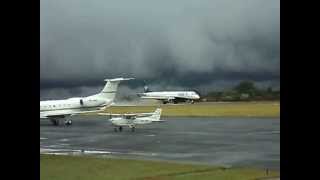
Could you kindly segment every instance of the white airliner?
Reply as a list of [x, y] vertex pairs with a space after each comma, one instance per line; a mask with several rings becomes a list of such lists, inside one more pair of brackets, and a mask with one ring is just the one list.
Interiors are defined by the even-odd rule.
[[138, 125], [139, 126], [156, 122], [164, 122], [164, 120], [160, 120], [162, 109], [159, 108], [154, 111], [156, 112], [148, 113], [142, 113], [122, 114], [117, 114], [103, 113], [99, 113], [99, 115], [104, 115], [112, 117], [109, 120], [115, 128], [114, 127], [115, 132], [117, 132], [119, 128], [120, 133], [121, 132], [124, 126], [128, 126], [133, 131], [135, 131], [135, 129]]
[[200, 99], [200, 95], [197, 92], [193, 91], [167, 91], [153, 92], [149, 90], [147, 86], [145, 86], [144, 89], [145, 92], [143, 93], [139, 93], [137, 94], [140, 98], [145, 99], [154, 99], [159, 100], [163, 102], [163, 104], [169, 103], [173, 103], [175, 104], [179, 102], [187, 102], [194, 103], [194, 100], [198, 100]]
[[118, 86], [121, 81], [130, 80], [134, 78], [116, 78], [114, 79], [105, 79], [106, 83], [103, 89], [100, 93], [86, 97], [77, 97], [61, 100], [56, 100], [40, 101], [40, 119], [49, 119], [55, 125], [59, 125], [61, 120], [66, 120], [63, 122], [67, 125], [71, 125], [73, 121], [65, 119], [66, 117], [84, 113], [93, 112], [98, 112], [109, 106], [113, 104], [116, 94]]

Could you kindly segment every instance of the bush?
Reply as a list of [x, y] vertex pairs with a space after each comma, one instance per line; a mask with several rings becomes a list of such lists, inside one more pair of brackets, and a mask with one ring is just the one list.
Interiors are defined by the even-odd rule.
[[271, 87], [269, 87], [265, 90], [256, 88], [254, 83], [250, 81], [242, 81], [231, 90], [219, 91], [214, 91], [210, 92], [205, 96], [203, 97], [206, 98], [208, 102], [209, 101], [242, 101], [261, 100], [279, 100], [280, 98], [280, 91], [273, 91]]

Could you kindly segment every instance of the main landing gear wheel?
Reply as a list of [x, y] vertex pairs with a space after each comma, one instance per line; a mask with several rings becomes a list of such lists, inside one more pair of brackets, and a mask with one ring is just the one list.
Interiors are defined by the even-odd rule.
[[122, 133], [122, 129], [123, 129], [121, 125], [119, 128], [120, 133], [121, 131]]
[[72, 125], [72, 120], [65, 120], [65, 125], [68, 126]]
[[133, 132], [135, 132], [135, 127], [132, 127], [131, 130]]
[[54, 126], [58, 126], [59, 124], [59, 120], [55, 119], [51, 119], [51, 121]]

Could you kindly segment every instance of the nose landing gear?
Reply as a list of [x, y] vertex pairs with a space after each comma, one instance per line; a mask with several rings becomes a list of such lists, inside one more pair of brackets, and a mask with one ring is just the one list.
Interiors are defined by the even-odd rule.
[[[122, 132], [123, 128], [124, 127], [120, 126], [118, 127], [114, 127], [114, 132], [119, 132], [117, 131]], [[135, 127], [133, 126], [129, 126], [129, 127], [133, 133], [134, 131], [135, 133]]]
[[[55, 126], [59, 126], [61, 123], [62, 119], [51, 119], [52, 124]], [[72, 125], [72, 120], [65, 120], [64, 123], [64, 125], [68, 126]]]

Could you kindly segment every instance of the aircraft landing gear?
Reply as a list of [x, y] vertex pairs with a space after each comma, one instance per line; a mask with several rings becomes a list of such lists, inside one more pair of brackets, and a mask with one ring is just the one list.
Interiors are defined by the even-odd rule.
[[51, 119], [52, 124], [55, 126], [59, 126], [60, 122], [59, 119]]
[[[54, 126], [59, 126], [62, 122], [61, 123], [62, 119], [52, 119], [50, 120]], [[64, 123], [64, 125], [68, 126], [72, 125], [72, 120], [65, 120]]]
[[118, 132], [119, 129], [119, 132], [122, 132], [123, 128], [124, 127], [120, 126], [118, 127], [114, 127], [114, 132]]
[[[122, 132], [123, 128], [124, 127], [120, 126], [118, 127], [114, 127], [114, 132], [118, 132], [119, 129], [119, 132]], [[132, 132], [136, 131], [135, 130], [135, 128], [133, 125], [132, 127], [130, 126]]]
[[68, 126], [72, 125], [72, 120], [65, 120], [65, 122], [64, 122], [66, 126]]

